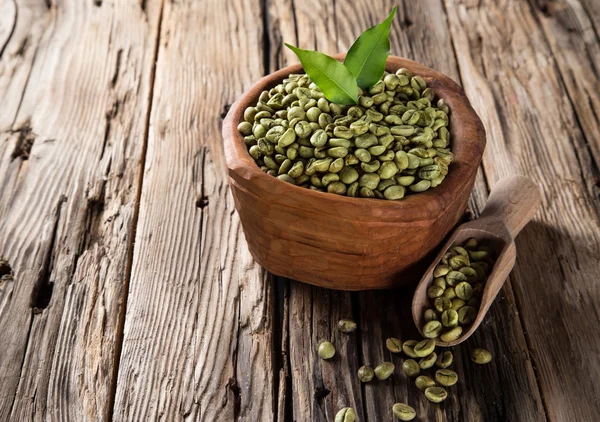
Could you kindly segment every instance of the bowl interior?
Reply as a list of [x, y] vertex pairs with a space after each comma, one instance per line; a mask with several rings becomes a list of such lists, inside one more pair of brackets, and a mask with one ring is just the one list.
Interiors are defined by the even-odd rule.
[[[471, 106], [461, 87], [448, 77], [419, 63], [398, 57], [389, 56], [385, 70], [392, 72], [404, 67], [423, 77], [439, 98], [444, 98], [451, 110], [450, 117], [451, 150], [455, 156], [455, 161], [451, 164], [449, 173], [442, 184], [423, 193], [410, 195], [399, 201], [348, 197], [305, 189], [282, 181], [261, 171], [249, 154], [242, 136], [237, 130], [237, 126], [243, 119], [244, 110], [248, 107], [255, 105], [261, 92], [270, 89], [291, 73], [304, 72], [300, 64], [292, 65], [266, 76], [249, 89], [231, 108], [224, 122], [223, 131], [227, 164], [230, 176], [234, 182], [242, 185], [257, 195], [262, 195], [269, 191], [278, 195], [296, 195], [299, 199], [298, 207], [302, 207], [304, 202], [322, 201], [320, 212], [327, 213], [329, 209], [333, 216], [338, 216], [341, 210], [348, 210], [350, 216], [362, 216], [366, 219], [378, 218], [384, 221], [419, 221], [436, 218], [450, 206], [455, 198], [463, 196], [465, 190], [470, 190], [472, 184], [467, 182], [473, 179], [481, 159], [485, 145], [485, 131], [479, 118]], [[344, 55], [339, 55], [335, 58], [342, 59]]]

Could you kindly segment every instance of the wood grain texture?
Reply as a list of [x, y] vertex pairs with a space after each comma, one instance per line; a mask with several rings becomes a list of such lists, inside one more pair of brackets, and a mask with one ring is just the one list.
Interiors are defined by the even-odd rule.
[[[466, 3], [448, 0], [446, 4], [455, 47], [465, 88], [472, 99], [489, 105], [481, 116], [496, 142], [489, 143], [484, 158], [484, 168], [491, 185], [502, 176], [511, 173], [523, 173], [537, 181], [543, 192], [542, 211], [517, 239], [518, 258], [511, 280], [544, 399], [545, 409], [549, 420], [594, 420], [598, 412], [598, 378], [600, 366], [594, 357], [598, 354], [600, 343], [595, 337], [581, 343], [578, 333], [594, 330], [598, 323], [598, 284], [589, 282], [598, 278], [600, 256], [598, 202], [587, 186], [599, 183], [566, 89], [547, 42], [528, 4], [513, 1]], [[564, 391], [580, 391], [566, 400]], [[585, 365], [572, 365], [572, 362], [589, 362]]]
[[[596, 178], [600, 176], [598, 168], [600, 161], [600, 15], [600, 4], [578, 0], [560, 0], [551, 2], [538, 0], [531, 2], [532, 13], [538, 22], [549, 47], [572, 105], [585, 142], [580, 146], [584, 153], [578, 155], [580, 159], [591, 158], [591, 163], [584, 163], [585, 167], [594, 169]], [[593, 183], [593, 177], [584, 181], [590, 196], [600, 198], [600, 187]]]
[[[331, 421], [338, 407], [354, 405], [362, 421], [391, 421], [391, 403], [401, 400], [415, 406], [421, 421], [528, 421], [597, 420], [600, 340], [580, 334], [598, 332], [600, 237], [598, 93], [600, 7], [597, 0], [427, 0], [423, 1], [295, 0], [166, 1], [156, 0], [5, 0], [0, 2], [0, 252], [9, 262], [0, 266], [0, 420], [84, 420]], [[395, 4], [400, 6], [391, 33], [392, 53], [414, 59], [461, 82], [488, 132], [488, 147], [469, 202], [472, 215], [478, 216], [495, 181], [508, 174], [523, 173], [537, 181], [543, 189], [543, 211], [518, 235], [516, 267], [477, 331], [454, 351], [459, 382], [443, 405], [431, 405], [397, 369], [391, 381], [360, 385], [355, 376], [358, 365], [402, 360], [384, 350], [386, 337], [417, 338], [410, 314], [411, 288], [362, 293], [335, 292], [269, 276], [250, 257], [227, 186], [219, 124], [229, 105], [263, 75], [298, 61], [281, 41], [332, 53], [347, 50], [361, 31], [381, 21]], [[319, 341], [330, 338], [339, 350], [337, 360], [324, 363], [315, 356]], [[472, 347], [486, 347], [494, 356], [494, 365], [476, 366], [467, 357]], [[339, 334], [334, 325], [340, 317], [354, 317], [360, 330], [352, 335]], [[119, 351], [123, 318], [125, 322], [123, 350]]]
[[0, 254], [6, 257], [14, 273], [14, 282], [0, 285], [0, 420], [107, 420], [113, 382], [113, 367], [118, 341], [118, 319], [124, 297], [141, 165], [146, 117], [149, 108], [150, 78], [158, 26], [158, 1], [148, 1], [144, 10], [135, 2], [105, 2], [101, 5], [76, 1], [47, 2], [15, 1], [15, 25], [2, 47], [0, 86], [3, 104], [0, 116]]
[[237, 1], [224, 9], [220, 1], [197, 2], [191, 1], [165, 2], [162, 23], [146, 161], [127, 310], [114, 413], [114, 421], [144, 420], [267, 421], [274, 419], [276, 382], [273, 355], [273, 307], [272, 287], [263, 270], [250, 258], [227, 185], [219, 126], [226, 106], [263, 74], [259, 2]]
[[[392, 381], [361, 386], [361, 398], [354, 392], [347, 393], [345, 402], [363, 403], [357, 410], [368, 421], [391, 420], [391, 405], [396, 401], [404, 401], [416, 407], [420, 420], [454, 421], [475, 420], [495, 421], [514, 420], [545, 421], [542, 404], [510, 284], [505, 286], [479, 330], [463, 346], [454, 348], [457, 372], [473, 374], [462, 377], [451, 398], [442, 406], [431, 405], [414, 386], [409, 384], [399, 369], [402, 360], [386, 352], [384, 344], [387, 337], [418, 338], [418, 333], [411, 320], [410, 307], [413, 289], [405, 288], [389, 291], [352, 294], [352, 315], [359, 323], [360, 331], [356, 334], [358, 364], [376, 365], [383, 360], [390, 360], [399, 365]], [[362, 30], [384, 18], [392, 7], [392, 2], [353, 2], [342, 2], [273, 2], [269, 3], [269, 28], [272, 68], [281, 67], [295, 60], [281, 45], [281, 40], [295, 40], [298, 33], [298, 46], [305, 48], [315, 48], [330, 53], [346, 50]], [[459, 81], [457, 68], [443, 5], [436, 1], [422, 2], [401, 2], [391, 33], [392, 53], [412, 58], [443, 72]], [[309, 354], [316, 356], [317, 341], [305, 330], [295, 333], [290, 324], [290, 347], [297, 351], [290, 358], [292, 367], [296, 366], [293, 381], [292, 408], [294, 418], [285, 420], [311, 421], [316, 411], [306, 403], [314, 403], [315, 386], [321, 385], [333, 391], [329, 383], [324, 383], [317, 365], [309, 365], [310, 370], [303, 369]], [[297, 326], [312, 327], [311, 320], [329, 320], [334, 315], [348, 315], [337, 308], [348, 302], [343, 296], [337, 301], [327, 301], [328, 292], [320, 288], [309, 288], [290, 280], [289, 308], [291, 317], [297, 313]], [[477, 367], [469, 362], [468, 351], [477, 346], [487, 347], [496, 357], [495, 366]], [[470, 201], [475, 215], [484, 206], [488, 188], [484, 174], [480, 172], [476, 180], [476, 187]], [[341, 376], [356, 380], [352, 366], [341, 364], [330, 368]], [[317, 19], [310, 13], [315, 10], [324, 11], [324, 19]], [[331, 394], [322, 401], [327, 409]], [[296, 22], [310, 22], [301, 26]], [[482, 112], [479, 101], [477, 111]], [[513, 334], [506, 337], [505, 330]]]
[[[300, 64], [289, 66], [270, 74], [256, 83], [232, 105], [223, 123], [223, 134], [230, 186], [251, 253], [258, 263], [275, 274], [296, 279], [323, 287], [341, 290], [363, 290], [388, 288], [412, 282], [407, 274], [441, 241], [460, 219], [466, 207], [485, 145], [485, 132], [482, 124], [460, 87], [448, 77], [413, 61], [389, 55], [385, 68], [392, 73], [403, 67], [422, 76], [428, 84], [452, 109], [450, 116], [450, 133], [453, 139], [452, 150], [454, 155], [451, 170], [440, 189], [434, 189], [396, 201], [348, 197], [312, 191], [276, 179], [260, 170], [248, 152], [248, 148], [237, 128], [247, 108], [257, 104], [259, 96], [290, 74], [297, 74], [303, 70]], [[392, 263], [389, 258], [393, 253], [396, 257]]]

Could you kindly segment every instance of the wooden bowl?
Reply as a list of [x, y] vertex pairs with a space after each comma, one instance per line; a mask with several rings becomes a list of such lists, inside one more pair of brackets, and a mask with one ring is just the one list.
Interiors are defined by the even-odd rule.
[[420, 277], [403, 277], [402, 272], [423, 258], [437, 246], [457, 223], [465, 211], [486, 142], [483, 124], [471, 106], [462, 88], [448, 77], [416, 62], [390, 55], [385, 70], [392, 72], [404, 67], [423, 77], [438, 96], [446, 100], [451, 110], [450, 117], [451, 149], [456, 156], [448, 175], [440, 186], [418, 194], [410, 195], [399, 201], [347, 197], [314, 191], [289, 184], [262, 172], [249, 154], [237, 127], [247, 107], [255, 105], [261, 92], [274, 86], [289, 74], [303, 72], [300, 64], [289, 66], [262, 78], [233, 104], [224, 121], [222, 130], [230, 186], [251, 254], [258, 263], [274, 274], [332, 289], [351, 290], [381, 289], [409, 283], [417, 283]]

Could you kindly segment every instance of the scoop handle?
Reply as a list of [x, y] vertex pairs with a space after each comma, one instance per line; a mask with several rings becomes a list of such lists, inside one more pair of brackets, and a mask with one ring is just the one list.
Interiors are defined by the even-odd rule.
[[514, 239], [525, 225], [530, 221], [540, 207], [541, 201], [541, 196], [539, 188], [532, 180], [524, 176], [518, 175], [510, 175], [499, 180], [493, 187], [481, 217], [493, 217], [501, 219]]

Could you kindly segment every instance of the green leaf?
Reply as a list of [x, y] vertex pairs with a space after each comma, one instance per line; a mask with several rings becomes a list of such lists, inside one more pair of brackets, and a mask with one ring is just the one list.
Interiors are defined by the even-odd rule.
[[285, 45], [293, 51], [299, 59], [306, 73], [310, 78], [319, 88], [329, 101], [343, 105], [357, 104], [358, 100], [358, 89], [355, 78], [351, 72], [339, 61], [325, 54], [315, 51], [300, 49], [286, 43]]
[[362, 33], [351, 47], [346, 56], [344, 64], [356, 78], [358, 86], [365, 90], [369, 89], [380, 79], [384, 72], [386, 61], [390, 51], [389, 34], [392, 21], [396, 11], [395, 7], [384, 22], [369, 29]]

